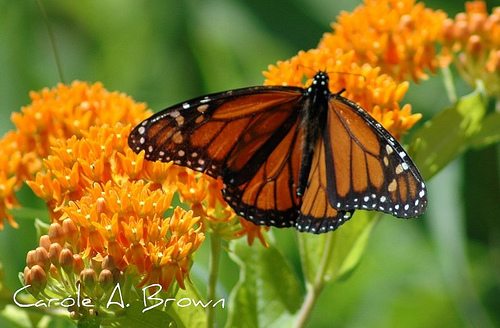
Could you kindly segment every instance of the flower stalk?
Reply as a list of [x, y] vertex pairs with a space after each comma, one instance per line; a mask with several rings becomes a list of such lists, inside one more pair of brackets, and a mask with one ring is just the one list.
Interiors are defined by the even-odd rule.
[[[215, 300], [216, 294], [216, 290], [218, 278], [218, 272], [222, 245], [222, 241], [219, 235], [215, 232], [210, 235], [210, 246], [209, 269], [209, 277], [208, 282], [207, 301], [209, 302]], [[210, 328], [215, 327], [215, 308], [210, 306], [207, 309], [207, 327]]]
[[325, 240], [324, 248], [316, 274], [313, 282], [306, 285], [307, 290], [306, 295], [303, 302], [301, 307], [298, 312], [297, 319], [295, 324], [295, 328], [301, 328], [305, 326], [309, 318], [318, 298], [324, 287], [326, 280], [325, 281], [327, 268], [334, 250], [333, 243], [334, 235], [331, 233], [326, 235]]

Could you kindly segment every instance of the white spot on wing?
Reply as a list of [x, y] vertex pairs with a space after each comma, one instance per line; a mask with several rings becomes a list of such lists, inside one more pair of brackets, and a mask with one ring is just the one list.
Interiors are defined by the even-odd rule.
[[205, 105], [201, 105], [197, 107], [197, 111], [201, 113], [203, 113], [207, 110], [208, 106], [207, 104], [203, 104]]
[[180, 126], [184, 124], [184, 117], [181, 115], [180, 115], [175, 118], [175, 119], [178, 125]]
[[169, 115], [173, 118], [178, 118], [176, 117], [180, 116], [180, 112], [177, 110], [175, 110], [169, 113]]

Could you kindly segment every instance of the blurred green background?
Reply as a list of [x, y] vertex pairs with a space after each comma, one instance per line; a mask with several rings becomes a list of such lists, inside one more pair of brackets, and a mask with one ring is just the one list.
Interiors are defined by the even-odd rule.
[[[361, 1], [293, 0], [244, 0], [134, 1], [130, 0], [86, 1], [47, 0], [43, 3], [57, 43], [65, 82], [76, 80], [101, 81], [108, 90], [120, 90], [158, 110], [180, 101], [206, 93], [263, 83], [262, 71], [269, 65], [315, 46], [324, 32], [330, 31], [330, 24], [341, 10], [351, 11]], [[309, 327], [439, 327], [500, 326], [500, 150], [498, 146], [467, 152], [429, 182], [429, 211], [422, 219], [406, 221], [385, 216], [375, 229], [359, 268], [347, 280], [329, 286], [320, 297], [311, 319]], [[27, 92], [56, 85], [60, 80], [42, 11], [36, 1], [0, 1], [0, 134], [11, 129], [10, 114], [30, 102]], [[21, 219], [19, 231], [8, 227], [0, 235], [0, 260], [3, 264], [5, 285], [10, 292], [20, 287], [18, 272], [23, 270], [26, 252], [37, 245], [32, 219]], [[412, 104], [414, 112], [422, 112], [425, 121], [449, 104], [439, 75], [412, 87], [404, 101]], [[272, 229], [277, 244], [300, 274], [300, 266], [294, 231]], [[222, 280], [218, 293], [225, 298], [239, 277], [236, 267], [224, 253], [221, 270]], [[208, 251], [204, 249], [197, 256], [192, 275], [198, 286], [204, 286]], [[451, 17], [464, 9], [464, 1], [447, 2], [434, 0], [425, 2], [428, 7], [444, 9]], [[26, 327], [25, 318], [14, 322], [0, 318], [1, 327]], [[457, 79], [459, 95], [466, 94], [471, 90]], [[23, 190], [23, 200], [31, 202], [29, 190]], [[223, 323], [226, 314], [218, 312], [218, 320]]]

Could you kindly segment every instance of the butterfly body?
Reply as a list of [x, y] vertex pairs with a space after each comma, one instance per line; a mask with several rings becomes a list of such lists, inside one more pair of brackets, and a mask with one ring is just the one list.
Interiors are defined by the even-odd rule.
[[306, 188], [313, 157], [314, 153], [314, 149], [317, 142], [325, 128], [326, 118], [330, 93], [328, 86], [328, 76], [319, 72], [316, 76], [311, 87], [303, 91], [304, 103], [301, 110], [301, 127], [304, 131], [304, 136], [302, 142], [302, 156], [301, 165], [299, 173], [298, 184], [296, 192], [298, 196], [302, 196]]
[[425, 185], [416, 167], [399, 143], [377, 122], [359, 106], [337, 93], [331, 93], [328, 87], [328, 74], [319, 71], [315, 76], [310, 87], [262, 86], [238, 89], [209, 95], [178, 104], [157, 113], [134, 128], [129, 137], [129, 145], [136, 152], [145, 151], [146, 160], [172, 162], [203, 172], [224, 182], [223, 194], [229, 205], [241, 216], [257, 224], [281, 227], [294, 227], [301, 231], [319, 233], [333, 230], [352, 216], [355, 209], [375, 210], [406, 218], [420, 215], [425, 209], [427, 201]]

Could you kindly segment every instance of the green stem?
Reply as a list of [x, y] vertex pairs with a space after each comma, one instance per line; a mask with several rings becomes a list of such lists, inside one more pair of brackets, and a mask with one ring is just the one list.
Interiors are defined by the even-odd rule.
[[443, 75], [443, 80], [444, 84], [450, 103], [454, 103], [457, 101], [457, 97], [456, 90], [453, 79], [453, 76], [449, 67], [444, 67], [441, 71]]
[[[209, 276], [207, 297], [207, 301], [215, 300], [218, 274], [218, 270], [220, 258], [221, 248], [221, 240], [218, 234], [215, 232], [210, 235], [210, 245], [211, 251], [209, 261]], [[215, 326], [215, 307], [209, 306], [207, 308], [207, 327], [211, 328]]]
[[312, 284], [307, 284], [307, 293], [303, 303], [298, 313], [297, 320], [295, 324], [295, 328], [300, 328], [304, 327], [306, 323], [309, 318], [311, 313], [318, 298], [324, 287], [325, 279], [324, 279], [328, 264], [330, 261], [331, 256], [333, 252], [333, 233], [328, 233], [325, 238], [326, 238], [325, 242], [324, 251], [322, 255], [314, 281]]

